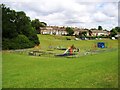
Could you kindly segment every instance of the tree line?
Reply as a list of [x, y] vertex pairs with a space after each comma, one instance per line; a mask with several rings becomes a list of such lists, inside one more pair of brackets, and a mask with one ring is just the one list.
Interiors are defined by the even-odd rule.
[[2, 48], [3, 50], [12, 49], [17, 49], [30, 48], [40, 44], [40, 42], [37, 36], [37, 35], [39, 28], [39, 27], [43, 27], [47, 25], [46, 23], [38, 21], [40, 20], [38, 19], [36, 19], [31, 21], [30, 18], [31, 17], [26, 16], [26, 13], [22, 11], [16, 12], [15, 10], [11, 10], [10, 8], [5, 6], [4, 4], [0, 4], [0, 8], [2, 9]]

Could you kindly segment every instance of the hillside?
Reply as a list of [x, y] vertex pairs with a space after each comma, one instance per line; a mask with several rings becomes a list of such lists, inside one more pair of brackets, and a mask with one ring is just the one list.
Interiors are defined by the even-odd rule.
[[[99, 51], [99, 48], [95, 48], [95, 45], [97, 45], [97, 42], [105, 42], [105, 44], [107, 48], [104, 49], [117, 48], [118, 48], [118, 41], [116, 40], [105, 39], [101, 40], [78, 40], [80, 41], [75, 40], [75, 37], [67, 36], [61, 36], [47, 35], [38, 35], [40, 42], [40, 49], [46, 50], [50, 48], [48, 47], [51, 46], [54, 48], [59, 47], [57, 46], [66, 47], [67, 48], [73, 44], [74, 44], [75, 47], [80, 49], [81, 51], [81, 52], [90, 50], [94, 50], [98, 49]], [[66, 38], [70, 38], [72, 40], [67, 40]]]

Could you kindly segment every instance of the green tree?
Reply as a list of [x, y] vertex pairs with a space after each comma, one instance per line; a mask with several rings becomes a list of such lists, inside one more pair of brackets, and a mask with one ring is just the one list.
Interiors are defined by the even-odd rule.
[[30, 27], [31, 29], [31, 23], [30, 18], [26, 16], [26, 14], [22, 11], [18, 12], [16, 12], [16, 19], [15, 24], [17, 28], [17, 32], [20, 34], [25, 34], [26, 36], [29, 31], [28, 27], [29, 28]]
[[114, 36], [117, 35], [117, 32], [115, 28], [113, 28], [110, 32], [110, 36], [112, 37], [116, 37]]
[[40, 22], [39, 19], [34, 19], [36, 20], [32, 20], [32, 23], [31, 21], [33, 28], [35, 28], [36, 31], [39, 35], [40, 33], [40, 27], [44, 27], [48, 25], [44, 22]]
[[41, 22], [41, 27], [46, 27], [47, 25], [47, 23], [43, 22]]
[[[23, 11], [19, 12], [17, 12], [14, 10], [9, 10], [11, 9], [4, 6], [6, 5], [2, 4], [1, 3], [0, 8], [2, 8], [2, 26], [3, 24], [2, 29], [3, 30], [2, 33], [3, 40], [2, 38], [3, 43], [2, 45], [3, 49], [16, 49], [25, 48], [32, 47], [36, 45], [39, 45], [39, 42], [35, 29], [32, 27], [30, 18], [27, 16], [26, 15]], [[20, 41], [19, 43], [17, 42]], [[24, 43], [25, 42], [27, 43]]]
[[120, 34], [120, 27], [114, 27], [116, 28], [112, 28], [112, 30], [110, 32], [110, 37], [115, 37], [115, 34], [116, 36], [119, 32]]
[[102, 26], [98, 26], [98, 30], [103, 30]]
[[16, 17], [15, 14], [16, 14], [14, 10], [10, 10], [10, 8], [6, 8], [4, 4], [2, 4], [1, 6], [0, 4], [0, 8], [2, 8], [2, 34], [3, 38], [13, 38], [17, 36], [18, 35], [17, 30], [17, 28], [15, 24]]
[[89, 34], [89, 36], [92, 36], [92, 30], [88, 30]]
[[85, 31], [81, 32], [80, 30], [79, 34], [79, 38], [85, 38], [87, 36], [87, 32]]
[[73, 28], [67, 27], [66, 30], [68, 34], [68, 35], [72, 36], [74, 33]]
[[115, 27], [115, 30], [120, 33], [120, 27]]
[[85, 30], [84, 32], [83, 30], [82, 35], [86, 37], [87, 36], [87, 32]]

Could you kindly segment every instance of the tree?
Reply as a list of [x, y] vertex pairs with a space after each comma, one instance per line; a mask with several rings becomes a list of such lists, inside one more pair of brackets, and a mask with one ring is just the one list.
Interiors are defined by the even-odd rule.
[[41, 22], [41, 27], [43, 27], [47, 26], [47, 23], [43, 22]]
[[116, 28], [112, 28], [112, 30], [110, 32], [110, 37], [115, 37], [115, 34], [116, 36], [119, 32], [120, 34], [120, 27], [114, 27]]
[[85, 38], [87, 36], [87, 32], [85, 31], [83, 31], [82, 34]]
[[35, 19], [34, 21], [33, 19], [31, 23], [33, 28], [35, 28], [36, 31], [39, 35], [40, 31], [40, 23], [39, 19]]
[[87, 32], [85, 31], [81, 32], [80, 30], [79, 34], [79, 38], [85, 38], [87, 35], [86, 36]]
[[120, 27], [115, 27], [115, 30], [120, 33]]
[[13, 38], [17, 36], [18, 34], [16, 28], [17, 28], [15, 24], [16, 17], [15, 14], [16, 14], [14, 10], [10, 10], [10, 8], [6, 8], [4, 4], [2, 4], [1, 6], [0, 4], [0, 8], [2, 8], [2, 34], [3, 38]]
[[88, 30], [89, 34], [89, 36], [92, 36], [92, 31], [90, 30]]
[[112, 37], [116, 37], [114, 36], [117, 35], [117, 32], [115, 28], [113, 28], [110, 32], [110, 36]]
[[30, 22], [30, 18], [26, 16], [26, 14], [22, 11], [18, 12], [16, 12], [16, 19], [15, 24], [17, 27], [17, 32], [20, 34], [25, 34], [26, 36], [27, 32], [29, 32], [28, 26], [29, 27], [31, 27]]
[[98, 30], [103, 30], [102, 27], [103, 26], [98, 26]]
[[2, 4], [1, 3], [0, 8], [2, 8], [2, 31], [3, 29], [2, 34], [2, 38], [3, 36], [2, 40], [3, 44], [2, 42], [2, 48], [5, 49], [15, 49], [28, 48], [36, 46], [34, 45], [39, 45], [39, 42], [35, 29], [32, 27], [30, 18], [27, 16], [26, 15], [23, 11], [19, 12], [17, 12], [14, 10], [9, 10], [11, 9], [4, 6], [6, 5]]
[[68, 35], [72, 36], [74, 33], [73, 28], [67, 27], [66, 30], [68, 34]]
[[32, 23], [31, 21], [33, 28], [35, 28], [36, 31], [39, 35], [40, 33], [40, 27], [44, 27], [48, 25], [44, 22], [40, 22], [39, 19], [34, 19], [36, 20], [32, 20]]

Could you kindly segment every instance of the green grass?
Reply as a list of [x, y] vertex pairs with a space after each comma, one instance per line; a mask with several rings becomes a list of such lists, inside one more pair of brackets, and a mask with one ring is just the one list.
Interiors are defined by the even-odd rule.
[[[41, 49], [45, 50], [49, 48], [50, 45], [54, 47], [61, 46], [66, 47], [66, 48], [72, 45], [73, 44], [82, 51], [90, 50], [91, 48], [91, 50], [95, 49], [94, 46], [96, 44], [98, 43], [96, 42], [105, 42], [106, 46], [109, 48], [117, 48], [118, 46], [118, 41], [116, 40], [102, 39], [104, 40], [86, 40], [88, 41], [84, 40], [80, 40], [78, 41], [74, 40], [74, 37], [68, 36], [61, 36], [63, 37], [59, 36], [55, 36], [51, 35], [52, 36], [48, 35], [38, 35], [41, 45], [40, 43], [40, 49]], [[71, 40], [66, 40], [66, 37], [71, 38]]]
[[56, 58], [40, 57], [24, 56], [16, 54], [8, 54], [10, 53], [3, 54], [3, 88], [5, 87], [10, 88], [14, 87], [21, 88], [28, 87], [32, 88], [34, 87], [41, 88], [39, 87], [50, 88], [55, 88], [53, 87], [60, 88], [99, 88], [112, 87], [110, 88], [119, 87], [117, 86], [118, 74], [118, 69], [117, 65], [118, 65], [117, 53], [118, 52], [114, 51], [113, 52], [97, 54], [98, 55], [92, 55], [84, 56], [80, 58]]
[[[3, 68], [2, 76], [3, 80], [2, 82], [3, 88], [117, 88], [118, 86], [118, 49], [117, 51], [116, 49], [118, 45], [117, 40], [99, 40], [102, 41], [107, 42], [108, 48], [112, 42], [112, 47], [105, 49], [106, 50], [110, 50], [108, 49], [112, 48], [116, 50], [109, 51], [104, 52], [96, 54], [83, 56], [75, 58], [67, 58], [51, 57], [47, 57], [41, 56], [43, 57], [33, 56], [29, 56], [26, 54], [12, 53], [7, 51], [3, 51], [3, 57], [2, 55], [3, 60], [3, 64], [2, 68]], [[40, 39], [41, 43], [40, 48], [32, 48], [34, 49], [47, 50], [50, 42], [53, 46], [57, 46], [59, 45], [67, 47], [71, 44], [73, 44], [77, 47], [84, 51], [91, 48], [94, 43], [99, 41], [89, 40], [91, 41], [77, 41], [73, 40], [73, 36], [71, 41], [67, 41], [65, 36], [60, 38], [60, 36], [39, 35], [38, 35]], [[45, 39], [48, 37], [50, 39]], [[57, 52], [56, 50], [53, 52]]]

